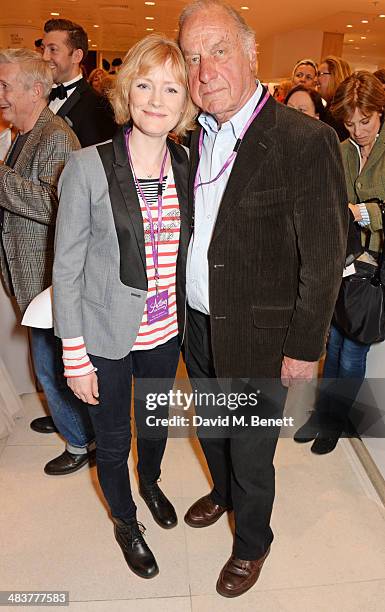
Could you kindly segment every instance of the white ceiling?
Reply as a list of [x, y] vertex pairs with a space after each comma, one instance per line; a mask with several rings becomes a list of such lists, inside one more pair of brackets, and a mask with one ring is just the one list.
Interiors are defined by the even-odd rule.
[[[364, 0], [322, 0], [317, 3], [307, 0], [243, 0], [230, 3], [237, 9], [246, 4], [250, 10], [242, 11], [247, 21], [256, 31], [257, 39], [261, 41], [273, 34], [301, 28], [345, 33], [344, 56], [354, 59], [357, 63], [385, 64], [385, 19], [379, 19], [378, 14], [385, 14], [385, 0], [372, 1]], [[51, 17], [51, 12], [59, 12], [61, 17], [70, 18], [80, 23], [86, 29], [91, 40], [90, 47], [98, 50], [125, 51], [137, 40], [145, 35], [151, 27], [172, 37], [176, 34], [178, 15], [187, 0], [155, 0], [155, 6], [145, 6], [145, 0], [17, 0], [13, 3], [9, 0], [1, 4], [0, 25], [20, 24], [21, 19], [23, 24], [41, 28], [46, 20]], [[361, 24], [362, 19], [368, 19], [368, 24]], [[351, 24], [354, 28], [347, 28], [346, 24]], [[146, 20], [146, 16], [155, 19]]]

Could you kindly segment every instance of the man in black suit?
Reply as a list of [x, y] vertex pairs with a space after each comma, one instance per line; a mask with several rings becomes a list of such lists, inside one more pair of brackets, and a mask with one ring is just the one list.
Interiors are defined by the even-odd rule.
[[[81, 26], [66, 19], [51, 19], [45, 23], [44, 30], [45, 34], [42, 42], [43, 58], [49, 65], [53, 74], [54, 86], [51, 91], [49, 107], [52, 112], [63, 118], [76, 134], [82, 147], [93, 145], [110, 139], [114, 134], [116, 127], [112, 112], [106, 100], [98, 95], [83, 76], [80, 66], [88, 51], [88, 35]], [[54, 475], [71, 473], [83, 464], [80, 459], [75, 466], [72, 456], [65, 452], [46, 464], [45, 469], [47, 474]], [[35, 418], [31, 423], [31, 428], [40, 433], [50, 433], [58, 431], [51, 416]]]
[[[337, 137], [328, 126], [277, 103], [255, 78], [256, 56], [254, 33], [234, 9], [216, 0], [198, 0], [185, 8], [180, 19], [180, 44], [188, 65], [190, 91], [194, 102], [202, 110], [199, 129], [193, 133], [191, 144], [190, 214], [195, 224], [190, 244], [187, 269], [188, 321], [186, 339], [186, 364], [194, 387], [200, 389], [216, 378], [231, 379], [232, 388], [242, 388], [245, 379], [262, 381], [273, 393], [264, 392], [258, 411], [278, 417], [282, 415], [286, 387], [300, 380], [310, 380], [323, 349], [341, 278], [345, 255], [348, 214], [346, 189]], [[274, 456], [279, 430], [279, 420], [276, 426], [264, 431], [255, 427], [231, 429], [208, 438], [200, 432], [200, 440], [213, 480], [213, 490], [192, 505], [184, 518], [190, 527], [206, 527], [214, 523], [228, 510], [234, 510], [235, 534], [233, 553], [221, 571], [216, 589], [222, 596], [233, 597], [243, 594], [256, 582], [273, 539], [270, 520], [274, 497]], [[254, 409], [250, 402], [244, 412], [249, 416]]]
[[112, 112], [105, 99], [96, 93], [83, 76], [80, 66], [88, 52], [88, 35], [81, 26], [66, 19], [51, 19], [44, 24], [43, 57], [50, 65], [56, 86], [52, 90], [49, 108], [56, 114], [64, 118], [76, 134], [82, 147], [93, 145], [111, 138], [116, 128], [113, 118]]

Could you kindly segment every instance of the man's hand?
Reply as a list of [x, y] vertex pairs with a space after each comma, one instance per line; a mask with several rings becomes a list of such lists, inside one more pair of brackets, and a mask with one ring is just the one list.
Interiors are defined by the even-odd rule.
[[75, 377], [67, 378], [67, 383], [69, 387], [78, 398], [84, 402], [88, 404], [95, 405], [99, 404], [98, 397], [99, 397], [98, 386], [98, 381], [97, 376], [95, 372], [91, 372], [91, 373], [84, 376]]
[[361, 221], [362, 219], [361, 211], [359, 205], [357, 204], [352, 204], [350, 202], [348, 206], [352, 213], [354, 217], [354, 221]]
[[284, 356], [281, 369], [281, 382], [286, 387], [290, 387], [299, 382], [312, 380], [315, 376], [315, 367], [318, 362], [311, 362], [298, 360], [285, 356]]

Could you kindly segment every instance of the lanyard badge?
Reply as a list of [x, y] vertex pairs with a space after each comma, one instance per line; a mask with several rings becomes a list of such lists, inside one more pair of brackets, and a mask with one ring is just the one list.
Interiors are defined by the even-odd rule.
[[161, 233], [163, 226], [163, 188], [164, 172], [168, 154], [167, 147], [163, 158], [158, 183], [157, 202], [158, 200], [158, 219], [157, 228], [155, 229], [154, 221], [152, 215], [151, 210], [142, 188], [136, 176], [132, 161], [129, 144], [129, 138], [131, 130], [126, 131], [126, 144], [128, 156], [135, 184], [142, 200], [145, 206], [150, 229], [151, 248], [153, 261], [155, 270], [155, 280], [156, 294], [146, 300], [147, 308], [147, 321], [149, 325], [165, 318], [169, 317], [168, 294], [168, 289], [159, 292], [159, 281], [160, 277], [159, 270], [159, 245]]

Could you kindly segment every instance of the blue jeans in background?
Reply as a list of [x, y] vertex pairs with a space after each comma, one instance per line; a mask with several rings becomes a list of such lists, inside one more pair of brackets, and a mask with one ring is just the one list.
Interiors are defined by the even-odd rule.
[[88, 412], [88, 406], [78, 399], [69, 388], [63, 373], [64, 369], [62, 359], [62, 341], [54, 335], [53, 329], [45, 329], [31, 328], [31, 346], [35, 372], [44, 392], [52, 418], [61, 435], [67, 440], [67, 451], [77, 454], [87, 453], [87, 446], [94, 438], [93, 427]]
[[321, 427], [324, 433], [331, 434], [335, 433], [340, 434], [345, 426], [350, 410], [353, 405], [365, 377], [366, 367], [366, 360], [370, 345], [363, 345], [348, 338], [335, 327], [331, 326], [327, 347], [327, 353], [323, 373], [323, 378], [320, 385], [319, 396], [316, 407], [320, 419]]

